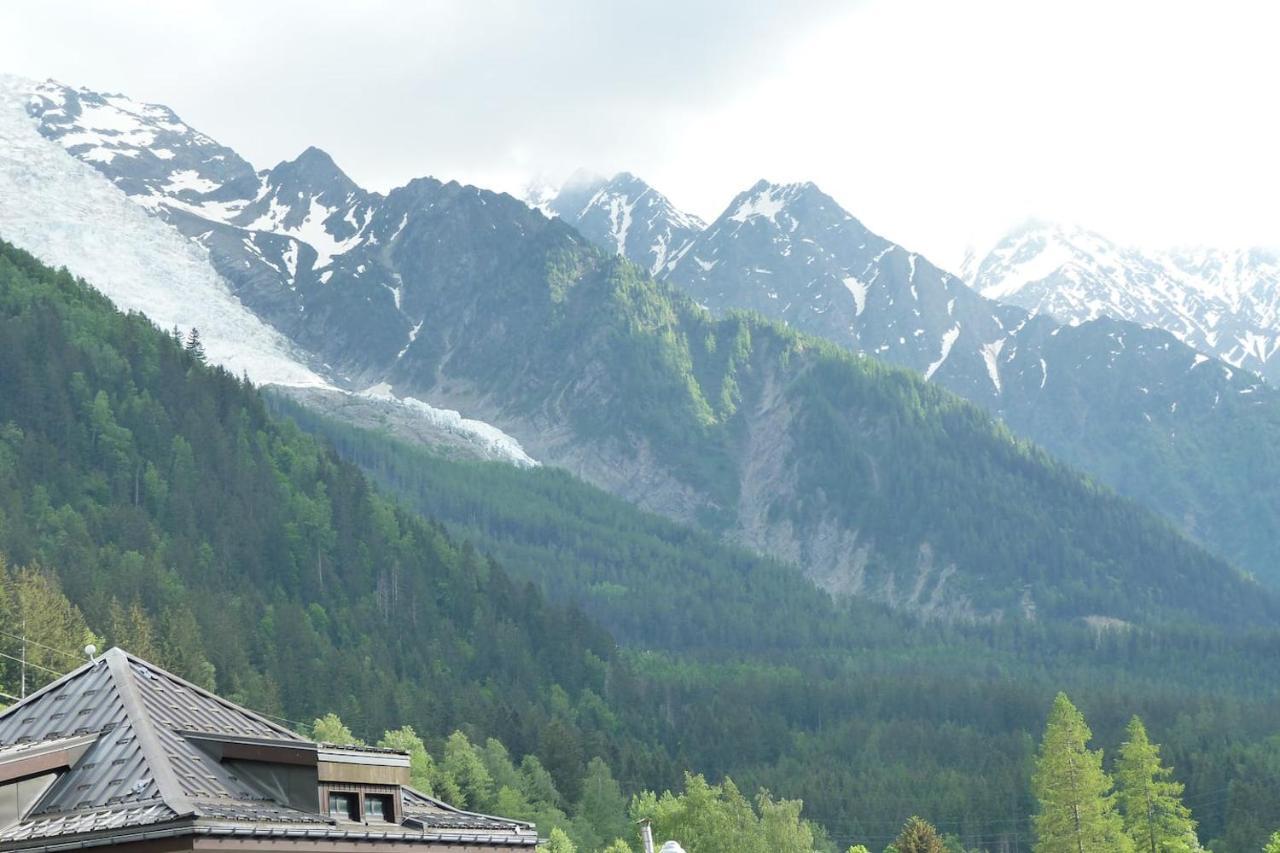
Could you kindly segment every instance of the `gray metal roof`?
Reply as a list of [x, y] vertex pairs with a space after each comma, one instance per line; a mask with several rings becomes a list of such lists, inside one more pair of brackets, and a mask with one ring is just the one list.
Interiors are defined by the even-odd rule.
[[533, 826], [527, 823], [464, 811], [410, 788], [402, 788], [402, 799], [405, 816], [419, 823], [427, 829], [459, 829], [492, 831], [497, 830], [516, 831], [522, 829], [533, 830]]
[[[0, 829], [0, 849], [16, 849], [53, 844], [74, 835], [97, 840], [140, 827], [174, 833], [206, 831], [302, 832], [306, 838], [352, 837], [351, 826], [338, 827], [329, 816], [288, 807], [234, 772], [198, 744], [202, 735], [315, 749], [320, 745], [120, 650], [114, 648], [0, 714], [0, 760], [21, 760], [21, 755], [60, 744], [83, 743], [90, 734], [98, 736], [19, 822]], [[461, 811], [404, 788], [406, 824], [378, 830], [381, 837], [411, 842], [466, 837], [478, 843], [525, 846], [537, 841], [531, 825]]]
[[32, 841], [119, 829], [153, 825], [173, 820], [177, 815], [162, 802], [154, 801], [147, 804], [138, 804], [60, 814], [25, 820], [0, 831], [0, 843], [10, 844], [16, 842]]

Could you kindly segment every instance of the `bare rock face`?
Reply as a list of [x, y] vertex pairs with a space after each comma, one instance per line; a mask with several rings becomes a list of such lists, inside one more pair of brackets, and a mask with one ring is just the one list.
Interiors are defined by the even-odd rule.
[[[1259, 489], [1240, 459], [1241, 446], [1255, 463], [1270, 456], [1256, 441], [1258, 432], [1280, 436], [1280, 399], [1254, 372], [1270, 375], [1280, 346], [1280, 262], [1273, 250], [1150, 252], [1122, 248], [1088, 231], [1032, 223], [1011, 233], [988, 252], [971, 255], [958, 277], [936, 267], [928, 259], [874, 233], [812, 183], [778, 184], [761, 181], [735, 197], [720, 216], [696, 234], [676, 259], [654, 272], [718, 316], [750, 310], [850, 350], [912, 369], [1001, 418], [1011, 429], [1114, 489], [1157, 511], [1190, 536], [1259, 576], [1276, 577], [1280, 545], [1256, 532], [1280, 521], [1280, 480]], [[603, 248], [647, 264], [649, 259], [592, 226], [578, 183], [543, 201]], [[587, 182], [583, 194], [603, 193], [608, 182]]]
[[[384, 194], [365, 192], [316, 148], [261, 172], [162, 108], [46, 83], [24, 104], [24, 118], [69, 159], [76, 158], [202, 251], [238, 301], [316, 364], [331, 389], [306, 392], [307, 400], [365, 425], [376, 423], [457, 454], [559, 465], [635, 503], [786, 560], [834, 594], [868, 596], [936, 618], [993, 619], [1036, 606], [1040, 617], [1095, 614], [1094, 584], [1134, 607], [1108, 616], [1135, 621], [1148, 609], [1210, 606], [1187, 589], [1237, 589], [1246, 582], [1145, 515], [1036, 452], [938, 385], [968, 396], [1112, 482], [1137, 482], [1134, 492], [1168, 497], [1171, 518], [1195, 512], [1199, 529], [1229, 532], [1244, 498], [1217, 493], [1208, 509], [1177, 488], [1199, 475], [1166, 464], [1213, 432], [1269, 435], [1245, 403], [1272, 406], [1269, 392], [1193, 362], [1194, 354], [1168, 336], [1135, 327], [1068, 326], [988, 301], [921, 257], [872, 233], [811, 184], [753, 186], [705, 228], [627, 174], [563, 197], [553, 219], [508, 195], [423, 177]], [[1096, 518], [1120, 518], [1149, 532], [1139, 555], [1126, 538], [1092, 536]], [[1153, 581], [1153, 566], [1181, 580], [1173, 585]], [[1270, 514], [1272, 491], [1247, 503]]]

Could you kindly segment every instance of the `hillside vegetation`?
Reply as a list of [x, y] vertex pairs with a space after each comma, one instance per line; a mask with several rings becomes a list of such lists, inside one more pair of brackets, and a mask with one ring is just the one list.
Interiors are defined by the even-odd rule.
[[[364, 465], [396, 474], [406, 508], [377, 493], [360, 471], [288, 421], [274, 419], [256, 389], [202, 362], [198, 339], [179, 341], [135, 315], [122, 315], [89, 287], [0, 245], [0, 550], [7, 558], [0, 628], [10, 645], [28, 615], [60, 628], [40, 641], [74, 652], [89, 636], [121, 644], [269, 714], [304, 721], [334, 710], [363, 738], [409, 723], [439, 756], [456, 728], [478, 743], [497, 736], [515, 756], [534, 755], [567, 803], [579, 802], [593, 757], [605, 759], [624, 791], [676, 789], [686, 769], [805, 802], [805, 814], [837, 837], [890, 838], [911, 814], [923, 814], [976, 846], [1027, 838], [1032, 738], [1055, 691], [1068, 688], [1095, 725], [1101, 744], [1116, 744], [1129, 715], [1139, 711], [1161, 740], [1209, 839], [1232, 827], [1240, 841], [1222, 850], [1243, 852], [1261, 826], [1242, 821], [1276, 785], [1280, 640], [1274, 632], [1188, 624], [1155, 622], [1156, 607], [1138, 606], [1152, 627], [1102, 632], [1066, 619], [1007, 619], [997, 624], [923, 623], [871, 603], [845, 604], [813, 589], [795, 570], [638, 511], [558, 472], [440, 461], [372, 435], [333, 438], [345, 451], [364, 442]], [[1034, 453], [1014, 446], [1010, 453], [1036, 467]], [[440, 521], [423, 521], [412, 509], [429, 509]]]

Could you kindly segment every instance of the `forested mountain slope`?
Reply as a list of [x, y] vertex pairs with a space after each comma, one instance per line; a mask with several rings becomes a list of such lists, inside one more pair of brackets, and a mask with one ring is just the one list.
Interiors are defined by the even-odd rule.
[[[1052, 692], [1068, 687], [1106, 740], [1137, 710], [1164, 739], [1195, 796], [1217, 795], [1214, 808], [1196, 811], [1212, 834], [1274, 782], [1266, 734], [1275, 731], [1276, 632], [1239, 634], [1207, 627], [1106, 632], [1043, 620], [982, 627], [927, 626], [868, 604], [839, 605], [767, 561], [638, 512], [556, 472], [451, 462], [435, 472], [395, 449], [386, 468], [497, 549], [524, 575], [600, 614], [634, 614], [616, 627], [635, 648], [621, 653], [590, 619], [544, 600], [475, 550], [373, 494], [362, 476], [301, 433], [269, 418], [258, 394], [137, 316], [121, 316], [99, 294], [4, 245], [0, 259], [0, 549], [16, 564], [41, 563], [110, 642], [153, 643], [157, 658], [261, 710], [303, 720], [335, 709], [365, 737], [407, 722], [438, 744], [453, 727], [501, 737], [516, 755], [535, 752], [568, 798], [575, 798], [589, 757], [603, 754], [629, 789], [674, 784], [685, 767], [806, 798], [806, 813], [840, 834], [879, 837], [912, 813], [924, 812], [977, 845], [1018, 841], [1029, 807], [1026, 776], [1032, 741]], [[701, 610], [682, 613], [701, 592]], [[649, 560], [661, 560], [646, 588]]]
[[[990, 420], [929, 385], [753, 317], [714, 319], [688, 300], [508, 196], [422, 178], [383, 195], [361, 189], [318, 149], [261, 173], [163, 108], [46, 83], [36, 88], [27, 107], [39, 130], [204, 247], [239, 297], [353, 389], [387, 389], [481, 419], [514, 436], [534, 459], [563, 467], [622, 497], [801, 566], [829, 590], [862, 595], [935, 616], [983, 620], [1026, 615], [1136, 619], [1176, 611], [1188, 618], [1270, 619], [1271, 601], [1156, 522], [1012, 439]], [[880, 240], [883, 288], [903, 277], [901, 300], [913, 289], [935, 314], [963, 321], [982, 299], [915, 256]], [[992, 339], [980, 335], [936, 368], [972, 389], [1047, 382], [1046, 365], [1022, 354], [1017, 373], [1006, 365], [1021, 349], [983, 350]], [[795, 204], [829, 217], [844, 237], [851, 219], [806, 189], [796, 200], [759, 190], [724, 219], [746, 234], [802, 221]], [[877, 292], [867, 291], [867, 316], [893, 304]], [[1220, 513], [1239, 523], [1238, 503], [1222, 500]], [[1140, 442], [1111, 452], [1157, 453]], [[885, 340], [908, 340], [906, 327], [882, 333]], [[957, 290], [949, 299], [931, 293], [937, 283]], [[790, 238], [793, 254], [808, 246], [797, 233]], [[1053, 395], [1070, 408], [1071, 393]]]
[[[1000, 417], [1016, 433], [1162, 515], [1217, 554], [1273, 583], [1280, 583], [1280, 541], [1269, 534], [1280, 522], [1280, 396], [1253, 374], [1199, 352], [1166, 332], [1123, 320], [1152, 320], [1152, 315], [1099, 309], [1055, 319], [1052, 303], [1034, 316], [1022, 307], [1045, 288], [1072, 296], [1063, 277], [1080, 276], [1113, 294], [1132, 285], [1131, 299], [1143, 300], [1142, 285], [1155, 274], [1148, 269], [1130, 270], [1123, 284], [1109, 282], [1111, 267], [1137, 264], [1130, 256], [1098, 258], [1082, 274], [1068, 251], [1034, 231], [1004, 245], [981, 266], [984, 293], [997, 293], [1004, 275], [1015, 285], [1049, 262], [1068, 264], [1036, 285], [1020, 287], [1015, 305], [992, 301], [920, 255], [873, 232], [813, 184], [777, 185], [762, 181], [737, 196], [719, 217], [695, 237], [663, 276], [719, 316], [734, 310], [752, 310], [855, 351], [912, 369]], [[1258, 256], [1255, 271], [1258, 306], [1266, 305], [1265, 256]], [[579, 221], [571, 208], [559, 207], [549, 202], [572, 225]], [[645, 264], [647, 253], [626, 256]], [[596, 240], [610, 252], [616, 249], [608, 240]]]
[[491, 561], [373, 493], [363, 475], [291, 425], [271, 420], [258, 393], [136, 315], [120, 315], [102, 295], [0, 242], [0, 550], [12, 565], [38, 564], [53, 572], [92, 626], [110, 626], [113, 608], [140, 606], [147, 623], [130, 631], [130, 645], [154, 641], [163, 661], [253, 707], [299, 719], [331, 707], [372, 731], [409, 722], [428, 732], [466, 724], [501, 735], [521, 751], [534, 751], [549, 727], [583, 744], [599, 729], [558, 718], [549, 701], [555, 691], [578, 699], [599, 692], [614, 646], [610, 636], [576, 611], [548, 605], [537, 590], [513, 581]]
[[615, 678], [613, 695], [636, 715], [657, 712], [671, 728], [648, 729], [688, 766], [805, 799], [805, 813], [842, 839], [888, 841], [909, 814], [925, 813], [976, 849], [998, 850], [1028, 842], [1028, 773], [1045, 702], [1064, 686], [1095, 710], [1102, 744], [1113, 750], [1134, 708], [1156, 720], [1179, 779], [1186, 782], [1205, 839], [1230, 835], [1215, 851], [1252, 851], [1277, 818], [1263, 793], [1277, 776], [1280, 742], [1266, 740], [1280, 724], [1273, 698], [1280, 680], [1275, 630], [1230, 639], [1214, 629], [1159, 629], [1133, 632], [1027, 622], [963, 628], [921, 623], [856, 601], [834, 602], [805, 589], [776, 565], [636, 509], [554, 469], [518, 470], [509, 466], [454, 461], [378, 433], [334, 421], [281, 400], [276, 406], [326, 438], [387, 488], [496, 555], [515, 576], [533, 578], [553, 597], [578, 602], [630, 647], [638, 678]]
[[[436, 329], [398, 359], [387, 379], [398, 389], [455, 402], [520, 437], [537, 458], [558, 464], [641, 505], [717, 530], [744, 544], [796, 563], [829, 590], [867, 596], [931, 614], [978, 619], [1037, 611], [1043, 616], [1109, 616], [1127, 620], [1170, 607], [1210, 618], [1220, 597], [1250, 586], [1156, 520], [1016, 441], [978, 410], [904, 372], [747, 316], [714, 319], [627, 263], [583, 247], [573, 231], [530, 213], [512, 199], [442, 185], [434, 209], [453, 208], [446, 220], [407, 227], [400, 250], [463, 268], [470, 250], [451, 251], [435, 230], [472, 220], [472, 234], [489, 232], [486, 221], [512, 222], [527, 238], [497, 244], [490, 255], [501, 262], [483, 287], [461, 275], [441, 276], [417, 296]], [[1180, 603], [1178, 588], [1196, 591]]]

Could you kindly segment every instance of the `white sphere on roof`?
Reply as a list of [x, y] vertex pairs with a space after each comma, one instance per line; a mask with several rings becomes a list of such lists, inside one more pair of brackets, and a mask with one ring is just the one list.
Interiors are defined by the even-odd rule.
[[670, 840], [663, 843], [659, 853], [686, 853], [679, 843], [673, 840]]

